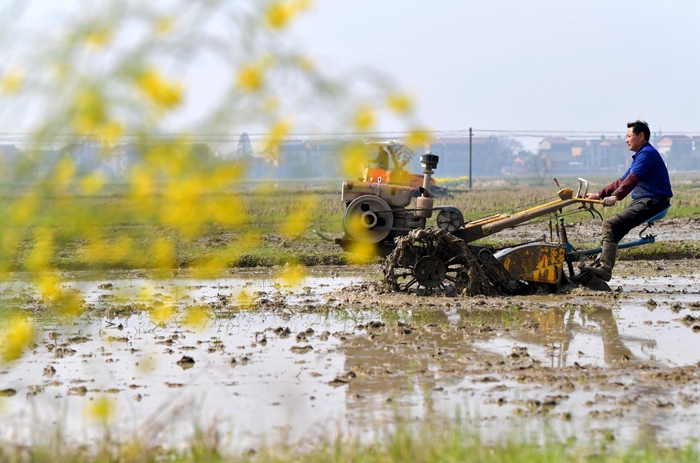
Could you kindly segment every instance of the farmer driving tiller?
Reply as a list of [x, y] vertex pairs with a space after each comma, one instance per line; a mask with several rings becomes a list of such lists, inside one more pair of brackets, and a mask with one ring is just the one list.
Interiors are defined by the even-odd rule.
[[[385, 257], [384, 268], [385, 281], [395, 290], [431, 290], [437, 288], [470, 294], [526, 294], [544, 287], [555, 291], [564, 283], [580, 284], [592, 289], [609, 291], [604, 246], [602, 259], [598, 259], [591, 265], [586, 265], [586, 260], [600, 253], [601, 249], [578, 251], [568, 242], [563, 216], [583, 211], [603, 219], [594, 206], [600, 204], [605, 206], [615, 204], [612, 200], [601, 200], [599, 194], [588, 194], [588, 181], [579, 177], [577, 189], [559, 188], [556, 200], [513, 214], [499, 214], [466, 222], [461, 211], [453, 206], [435, 206], [431, 187], [432, 175], [439, 162], [439, 156], [428, 153], [420, 156], [424, 183], [418, 188], [387, 183], [366, 174], [363, 182], [343, 182], [342, 197], [346, 207], [343, 217], [345, 236], [335, 241], [346, 250], [357, 249], [356, 243], [372, 246]], [[479, 239], [545, 215], [550, 216], [550, 239], [524, 243], [495, 252], [491, 247], [471, 244]], [[639, 240], [615, 246], [615, 250], [655, 242], [655, 235], [643, 233], [655, 222], [665, 216], [669, 206], [659, 213], [646, 213], [624, 232], [641, 223], [646, 223]], [[654, 148], [646, 142], [632, 159], [638, 159], [644, 149]], [[436, 226], [427, 226], [427, 222], [436, 213]], [[624, 176], [618, 183], [630, 186]], [[633, 202], [629, 209], [638, 209], [639, 205]], [[415, 205], [411, 206], [414, 194], [418, 194]], [[634, 160], [630, 172], [634, 173], [636, 164]], [[639, 148], [633, 143], [629, 149]], [[567, 211], [572, 205], [578, 208]]]
[[[424, 175], [420, 174], [412, 174], [406, 170], [406, 166], [415, 157], [415, 152], [410, 148], [399, 141], [394, 139], [385, 141], [375, 141], [366, 143], [370, 147], [376, 147], [376, 157], [368, 161], [364, 174], [364, 181], [371, 183], [378, 183], [407, 186], [414, 188], [417, 192], [423, 184]], [[436, 186], [435, 180], [431, 180], [431, 191], [434, 196], [447, 196], [447, 189]]]

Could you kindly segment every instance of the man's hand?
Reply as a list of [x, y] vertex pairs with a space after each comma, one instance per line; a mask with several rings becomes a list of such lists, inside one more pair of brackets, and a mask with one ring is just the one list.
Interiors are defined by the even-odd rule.
[[614, 205], [617, 201], [617, 197], [613, 195], [614, 196], [609, 196], [603, 199], [603, 206], [605, 207], [609, 207]]
[[586, 199], [600, 200], [601, 199], [599, 194], [595, 193], [589, 193], [587, 194], [586, 195]]

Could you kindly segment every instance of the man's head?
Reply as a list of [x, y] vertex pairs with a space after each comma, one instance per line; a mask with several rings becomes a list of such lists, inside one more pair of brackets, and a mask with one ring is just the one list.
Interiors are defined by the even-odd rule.
[[650, 136], [650, 130], [647, 123], [643, 121], [637, 120], [637, 121], [627, 123], [628, 128], [626, 138], [626, 142], [630, 150], [636, 152], [640, 150], [649, 140]]

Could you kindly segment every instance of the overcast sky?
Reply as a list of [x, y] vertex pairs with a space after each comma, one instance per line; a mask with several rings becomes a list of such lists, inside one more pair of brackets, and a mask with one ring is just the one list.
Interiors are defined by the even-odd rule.
[[700, 133], [700, 1], [589, 0], [582, 2], [555, 0], [504, 1], [448, 0], [415, 1], [401, 0], [317, 0], [313, 9], [297, 25], [294, 33], [323, 66], [339, 68], [359, 64], [369, 64], [391, 72], [398, 84], [415, 92], [422, 120], [433, 130], [457, 130], [466, 128], [520, 130], [624, 131], [626, 121], [638, 119], [648, 120], [653, 131]]
[[[441, 0], [421, 1], [399, 0], [315, 0], [314, 6], [294, 24], [291, 35], [322, 69], [334, 71], [365, 65], [379, 68], [394, 77], [397, 86], [408, 90], [415, 96], [421, 122], [429, 129], [440, 131], [475, 129], [480, 130], [603, 132], [624, 132], [627, 120], [646, 119], [654, 131], [700, 134], [700, 0], [647, 1], [643, 0], [588, 0], [581, 2], [558, 0]], [[226, 69], [213, 62], [193, 67], [190, 94], [183, 111], [193, 117], [217, 100], [228, 81]], [[69, 10], [75, 2], [54, 3], [48, 0], [36, 0], [34, 14], [28, 16], [38, 24], [57, 26], [55, 8]], [[405, 126], [386, 120], [376, 130], [383, 131], [405, 130]], [[5, 131], [12, 131], [17, 119], [4, 114]]]

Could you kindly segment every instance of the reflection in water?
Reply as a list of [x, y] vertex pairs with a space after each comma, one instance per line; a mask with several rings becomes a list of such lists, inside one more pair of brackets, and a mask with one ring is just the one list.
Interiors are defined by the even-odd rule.
[[625, 343], [648, 344], [646, 339], [620, 335], [613, 309], [599, 307], [564, 307], [533, 311], [513, 309], [457, 309], [451, 312], [438, 309], [433, 309], [429, 323], [409, 323], [367, 324], [361, 334], [342, 345], [346, 371], [362, 377], [363, 381], [350, 381], [347, 392], [352, 401], [361, 400], [366, 396], [386, 398], [416, 391], [434, 390], [438, 382], [442, 385], [460, 381], [461, 375], [450, 375], [451, 370], [466, 370], [478, 371], [481, 365], [495, 365], [503, 361], [515, 345], [526, 345], [527, 358], [533, 358], [544, 366], [559, 368], [574, 364], [582, 354], [580, 341], [574, 350], [571, 346], [577, 336], [582, 337], [586, 351], [599, 351], [602, 346], [602, 361], [607, 364], [635, 361], [635, 355]]
[[[571, 344], [577, 333], [584, 333], [588, 336], [600, 337], [602, 341], [604, 363], [609, 364], [633, 360], [635, 356], [623, 341], [643, 343], [648, 340], [627, 336], [623, 337], [619, 334], [614, 310], [602, 307], [588, 307], [584, 308], [565, 307], [561, 308], [551, 308], [535, 311], [524, 311], [516, 309], [492, 309], [481, 311], [460, 310], [462, 321], [467, 324], [476, 322], [489, 326], [503, 327], [505, 337], [533, 346], [544, 346], [546, 351], [552, 359], [551, 367], [564, 367], [573, 363], [568, 361]], [[599, 333], [589, 322], [599, 325]]]

